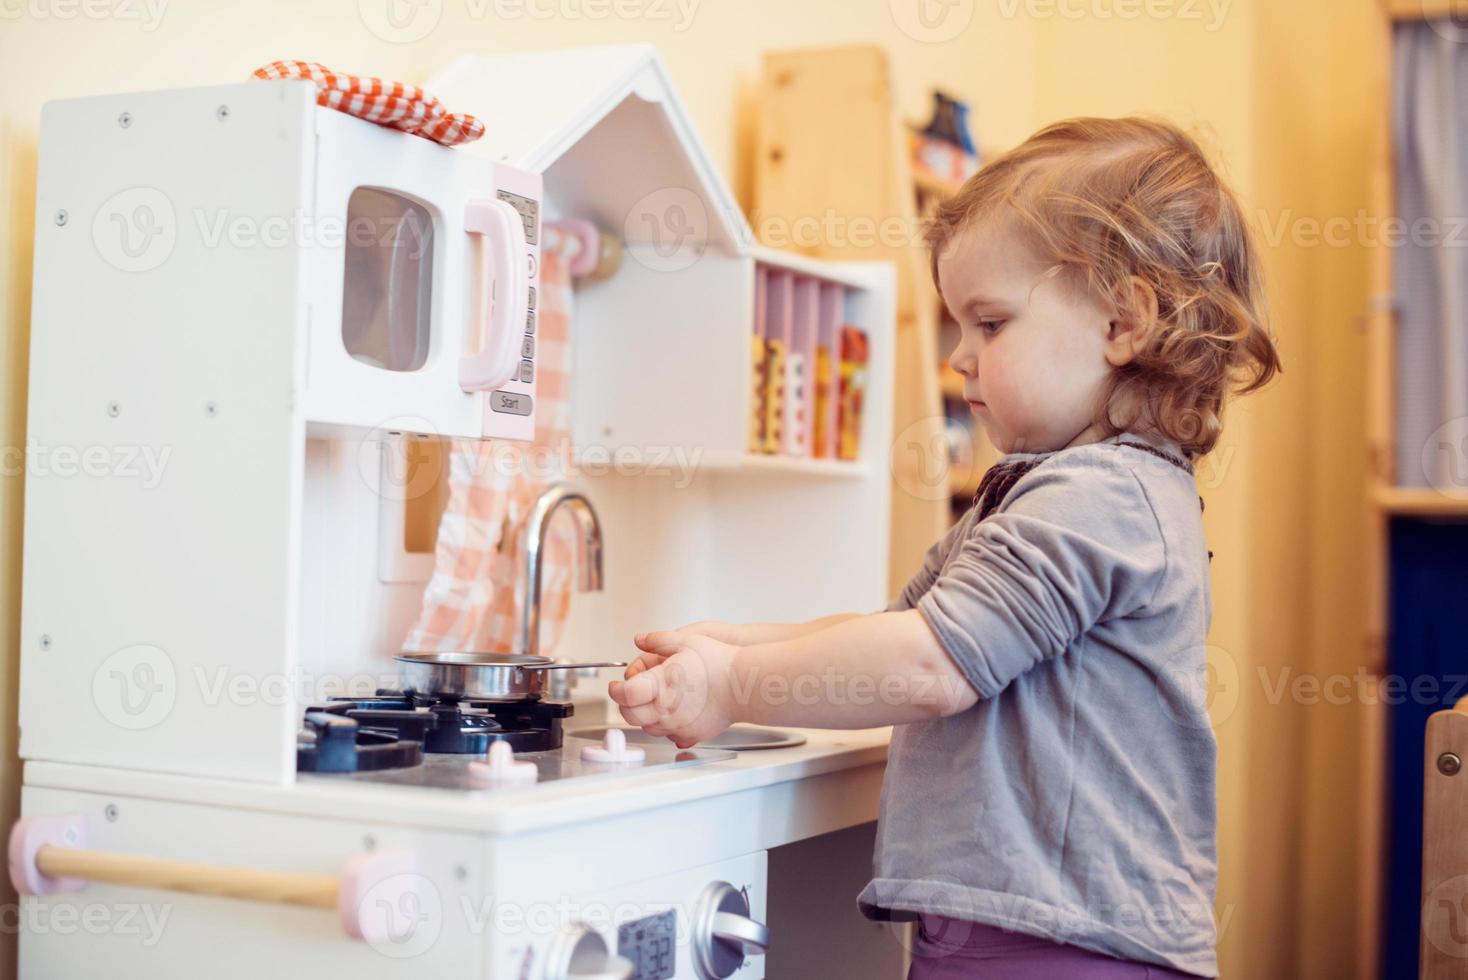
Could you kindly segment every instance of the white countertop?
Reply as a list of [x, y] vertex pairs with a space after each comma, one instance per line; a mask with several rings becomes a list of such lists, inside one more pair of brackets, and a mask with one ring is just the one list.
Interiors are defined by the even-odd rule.
[[[127, 796], [329, 817], [356, 818], [366, 812], [383, 822], [503, 835], [573, 824], [885, 763], [891, 728], [843, 731], [788, 729], [806, 736], [806, 743], [794, 747], [740, 752], [728, 760], [501, 789], [455, 791], [323, 778], [272, 785], [36, 761], [26, 762], [25, 785]], [[594, 720], [579, 718], [576, 727], [591, 727]]]

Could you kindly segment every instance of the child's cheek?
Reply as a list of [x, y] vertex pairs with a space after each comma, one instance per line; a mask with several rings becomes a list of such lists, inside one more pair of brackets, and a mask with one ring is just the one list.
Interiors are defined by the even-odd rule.
[[991, 412], [999, 422], [1012, 430], [1022, 431], [1025, 427], [1025, 421], [1033, 412], [1033, 403], [1037, 396], [1034, 385], [1028, 377], [1027, 365], [1006, 352], [991, 359], [984, 366], [988, 378], [982, 379], [981, 392]]

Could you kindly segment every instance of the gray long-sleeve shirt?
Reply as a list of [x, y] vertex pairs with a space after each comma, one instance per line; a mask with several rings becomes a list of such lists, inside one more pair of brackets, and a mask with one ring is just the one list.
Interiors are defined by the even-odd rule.
[[1205, 638], [1211, 616], [1207, 553], [1195, 484], [1190, 471], [1155, 454], [1182, 455], [1166, 440], [1131, 434], [1048, 454], [1009, 454], [1000, 463], [1023, 472], [987, 518], [975, 506], [927, 555], [923, 567], [888, 609], [917, 608], [981, 699], [970, 710], [946, 718], [895, 726], [882, 796], [874, 877], [858, 898], [862, 910], [875, 919], [924, 912], [980, 922], [1199, 975], [1216, 976], [1214, 902], [1216, 879], [1216, 743], [1206, 710]]

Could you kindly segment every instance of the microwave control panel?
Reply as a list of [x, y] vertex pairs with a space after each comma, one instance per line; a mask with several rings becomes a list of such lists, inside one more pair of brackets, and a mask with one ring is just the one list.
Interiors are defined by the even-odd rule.
[[484, 436], [528, 440], [534, 437], [534, 402], [536, 391], [538, 328], [541, 305], [539, 268], [541, 229], [540, 177], [500, 167], [496, 197], [514, 208], [523, 223], [526, 243], [525, 261], [529, 280], [527, 311], [521, 340], [519, 367], [514, 377], [502, 388], [488, 394], [484, 423]]
[[524, 225], [525, 237], [530, 249], [527, 253], [527, 259], [530, 281], [527, 318], [525, 325], [525, 335], [522, 339], [521, 358], [518, 380], [522, 383], [533, 383], [535, 367], [535, 338], [538, 313], [537, 293], [538, 289], [539, 203], [532, 199], [501, 189], [496, 195], [499, 199], [508, 203], [518, 212]]

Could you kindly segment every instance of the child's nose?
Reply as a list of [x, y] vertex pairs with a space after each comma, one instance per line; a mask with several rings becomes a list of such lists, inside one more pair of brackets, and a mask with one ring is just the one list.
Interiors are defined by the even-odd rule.
[[966, 343], [960, 342], [950, 354], [949, 363], [954, 370], [961, 375], [969, 378], [976, 377], [978, 366], [978, 355], [976, 350]]

